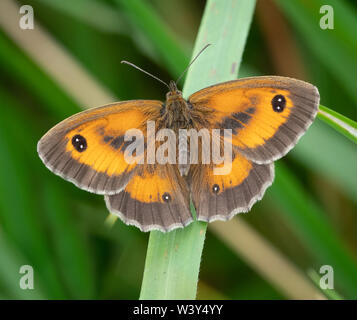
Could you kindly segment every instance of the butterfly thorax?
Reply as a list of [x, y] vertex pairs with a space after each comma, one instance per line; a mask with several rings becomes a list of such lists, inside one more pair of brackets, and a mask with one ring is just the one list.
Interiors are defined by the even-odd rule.
[[182, 92], [177, 89], [175, 82], [171, 81], [170, 84], [170, 90], [166, 96], [166, 101], [164, 107], [163, 119], [165, 124], [165, 127], [170, 128], [176, 131], [181, 128], [188, 128], [191, 122], [190, 111], [189, 105], [182, 95]]

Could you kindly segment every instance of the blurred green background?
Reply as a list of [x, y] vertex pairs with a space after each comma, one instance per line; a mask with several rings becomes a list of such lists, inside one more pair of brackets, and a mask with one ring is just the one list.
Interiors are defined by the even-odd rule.
[[[41, 136], [57, 122], [85, 108], [117, 100], [140, 99], [164, 99], [166, 90], [161, 84], [125, 65], [120, 64], [120, 60], [129, 60], [165, 80], [176, 78], [188, 63], [206, 1], [178, 1], [156, 0], [147, 1], [101, 0], [33, 0], [23, 1], [1, 0], [0, 13], [0, 299], [138, 299], [144, 266], [148, 235], [117, 221], [111, 229], [105, 223], [108, 214], [102, 197], [82, 191], [48, 171], [37, 156], [36, 145]], [[251, 212], [233, 218], [244, 221], [260, 234], [267, 247], [274, 248], [319, 291], [320, 266], [331, 265], [334, 269], [334, 290], [321, 290], [322, 295], [328, 298], [357, 299], [357, 149], [355, 144], [317, 119], [294, 150], [277, 163], [275, 183], [268, 190], [263, 200], [254, 206]], [[319, 88], [322, 104], [352, 119], [357, 120], [357, 14], [355, 1], [285, 0], [276, 1], [260, 0], [257, 4], [241, 67], [240, 76], [269, 75], [291, 76], [311, 82]], [[202, 259], [198, 288], [198, 299], [294, 299], [293, 289], [284, 290], [260, 270], [269, 267], [269, 261], [253, 263], [230, 245], [215, 229], [209, 226]], [[18, 6], [30, 3], [35, 13], [35, 30], [20, 31], [18, 24]], [[20, 265], [32, 265], [35, 273], [35, 290], [20, 290]], [[321, 16], [320, 6], [330, 4], [334, 10], [334, 30], [322, 30], [319, 25]], [[57, 45], [49, 50], [42, 42]], [[75, 65], [63, 65], [62, 61], [73, 61]], [[30, 38], [39, 32], [44, 38]], [[243, 242], [233, 231], [231, 237]], [[64, 85], [68, 79], [71, 84], [69, 88]], [[247, 249], [253, 243], [246, 242]], [[82, 73], [78, 76], [78, 65]]]

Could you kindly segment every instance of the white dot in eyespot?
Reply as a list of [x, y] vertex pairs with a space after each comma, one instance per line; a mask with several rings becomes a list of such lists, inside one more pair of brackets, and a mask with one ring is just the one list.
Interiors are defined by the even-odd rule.
[[87, 148], [87, 144], [86, 140], [83, 136], [79, 135], [75, 135], [72, 139], [72, 144], [74, 147], [78, 152], [82, 152], [86, 150]]
[[213, 193], [217, 194], [220, 190], [220, 189], [219, 185], [215, 184], [214, 184], [212, 188]]
[[171, 199], [171, 197], [169, 193], [165, 192], [162, 196], [162, 198], [165, 202], [169, 202]]

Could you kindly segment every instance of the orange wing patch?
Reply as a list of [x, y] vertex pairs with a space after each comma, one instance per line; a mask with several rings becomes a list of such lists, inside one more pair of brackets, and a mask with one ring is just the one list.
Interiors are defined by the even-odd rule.
[[317, 113], [319, 102], [319, 94], [317, 88], [309, 84], [299, 80], [281, 77], [254, 77], [219, 84], [201, 90], [189, 97], [190, 104], [199, 109], [212, 109], [208, 119], [211, 128], [232, 129], [232, 144], [245, 156], [258, 163], [268, 163], [276, 160], [283, 156], [296, 144], [298, 140], [311, 124]]
[[[68, 140], [66, 147], [66, 151], [71, 153], [71, 156], [79, 162], [84, 164], [90, 166], [93, 170], [111, 175], [118, 175], [126, 171], [131, 171], [137, 164], [128, 164], [124, 157], [124, 151], [126, 144], [124, 140], [125, 132], [130, 129], [140, 129], [144, 135], [146, 131], [145, 130], [147, 117], [143, 113], [138, 110], [127, 110], [119, 113], [105, 115], [105, 116], [81, 125], [73, 130], [68, 132], [65, 136]], [[86, 151], [78, 150], [74, 147], [72, 140], [77, 135], [85, 139], [86, 147]]]
[[[125, 147], [129, 144], [124, 139], [126, 131], [130, 129], [140, 129], [145, 140], [147, 120], [155, 120], [159, 117], [163, 102], [147, 100], [137, 100], [113, 104], [79, 113], [61, 122], [42, 137], [38, 144], [38, 152], [42, 160], [50, 170], [75, 184], [82, 189], [101, 194], [112, 194], [120, 192], [129, 180], [137, 164], [127, 162], [124, 155]], [[144, 156], [143, 154], [136, 157]]]
[[[258, 89], [249, 89], [238, 92], [220, 93], [213, 96], [207, 101], [207, 105], [215, 105], [219, 111], [214, 114], [214, 118], [218, 126], [222, 128], [229, 128], [233, 130], [233, 136], [232, 143], [239, 147], [247, 147], [252, 148], [264, 144], [266, 140], [272, 138], [282, 124], [286, 123], [290, 114], [293, 104], [290, 98], [288, 97], [289, 93], [287, 90], [274, 90], [267, 88], [260, 88]], [[286, 104], [282, 112], [274, 112], [271, 102], [273, 97], [279, 95], [286, 97]], [[229, 112], [222, 110], [230, 110]]]
[[157, 174], [146, 172], [143, 173], [132, 178], [124, 190], [129, 193], [132, 197], [141, 202], [150, 203], [155, 202], [164, 203], [168, 201], [174, 201], [175, 196], [174, 183], [169, 180], [173, 177], [161, 177]]
[[196, 210], [198, 220], [210, 222], [217, 220], [229, 220], [237, 213], [249, 211], [255, 202], [261, 199], [267, 187], [271, 185], [274, 177], [274, 164], [261, 165], [256, 164], [237, 153], [232, 163], [232, 169], [231, 173], [223, 176], [213, 174], [213, 169], [209, 166], [196, 166], [194, 169], [192, 183], [192, 197]]
[[109, 196], [105, 196], [107, 206], [110, 212], [117, 214], [124, 222], [130, 225], [135, 225], [143, 231], [157, 230], [168, 231], [188, 225], [193, 220], [189, 208], [189, 193], [187, 185], [179, 173], [177, 167], [169, 165], [156, 165], [152, 166], [141, 166], [122, 192]]
[[203, 183], [208, 184], [208, 187], [212, 193], [218, 194], [222, 193], [225, 189], [232, 188], [241, 184], [248, 176], [252, 168], [252, 162], [248, 160], [239, 154], [236, 154], [232, 162], [232, 169], [230, 174], [226, 175], [215, 175], [213, 170], [207, 170], [207, 174]]

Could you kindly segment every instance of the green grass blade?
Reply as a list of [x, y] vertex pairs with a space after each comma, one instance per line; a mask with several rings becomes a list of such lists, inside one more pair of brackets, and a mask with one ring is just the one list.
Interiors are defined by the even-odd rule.
[[58, 183], [57, 177], [52, 176], [45, 181], [42, 193], [44, 201], [44, 208], [48, 224], [51, 230], [51, 241], [53, 244], [53, 250], [56, 254], [57, 261], [59, 266], [59, 272], [64, 280], [72, 299], [91, 299], [95, 298], [95, 279], [93, 263], [87, 247], [78, 227], [75, 222], [73, 213], [71, 212], [70, 199], [67, 199], [61, 187]]
[[128, 29], [125, 21], [119, 11], [116, 11], [105, 2], [96, 0], [78, 0], [74, 1], [68, 0], [36, 0], [33, 2], [38, 2], [50, 7], [60, 12], [68, 15], [100, 30], [106, 32], [128, 34]]
[[[340, 294], [333, 289], [327, 289], [323, 290], [323, 292], [326, 296], [328, 299], [333, 300], [343, 300], [343, 299]], [[314, 269], [311, 269], [307, 271], [308, 275], [317, 287], [319, 287], [319, 283], [321, 278], [321, 275], [317, 273]]]
[[[236, 78], [255, 6], [255, 1], [248, 0], [234, 1], [225, 1], [211, 0], [207, 2], [193, 53], [193, 57], [208, 43], [212, 44], [191, 67], [188, 73], [183, 92], [185, 97], [195, 91], [211, 84]], [[157, 231], [151, 232], [148, 247], [140, 299], [195, 299], [196, 295], [199, 269], [207, 224], [196, 221], [186, 228], [172, 231], [166, 234]]]
[[[108, 3], [98, 0], [78, 0], [74, 2], [70, 0], [35, 0], [38, 2], [48, 7], [65, 16], [72, 18], [78, 22], [82, 22], [89, 26], [94, 28], [98, 31], [110, 34], [115, 34], [127, 36], [130, 36], [140, 51], [158, 63], [159, 61], [151, 42], [141, 33], [131, 26], [131, 21], [121, 12], [117, 10], [113, 10], [113, 7]], [[92, 31], [90, 36], [87, 39], [95, 41]], [[107, 59], [109, 58], [108, 51], [103, 54]], [[69, 34], [72, 40], [73, 42], [73, 35]], [[84, 49], [84, 52], [91, 53]], [[82, 57], [81, 62], [85, 61]], [[62, 35], [66, 33], [63, 31]]]
[[206, 44], [211, 44], [191, 67], [188, 72], [183, 91], [184, 96], [186, 97], [202, 88], [224, 81], [233, 80], [237, 78], [250, 25], [255, 5], [255, 1], [240, 0], [223, 2], [215, 1], [209, 1], [206, 6], [206, 10], [202, 22], [195, 45], [194, 51], [194, 55], [200, 51]]
[[357, 123], [350, 119], [328, 108], [321, 105], [320, 104], [319, 110], [320, 108], [318, 115], [319, 118], [324, 121], [333, 128], [348, 138], [355, 143], [357, 143]]
[[[62, 299], [67, 297], [65, 290], [56, 273], [56, 268], [47, 238], [43, 228], [43, 220], [38, 209], [38, 198], [27, 191], [32, 190], [36, 184], [32, 164], [24, 154], [17, 146], [23, 144], [13, 132], [11, 125], [15, 121], [8, 117], [15, 113], [7, 111], [5, 107], [2, 118], [0, 116], [0, 149], [7, 152], [0, 152], [0, 172], [1, 176], [0, 183], [0, 217], [1, 223], [4, 233], [12, 243], [21, 248], [22, 253], [26, 259], [27, 264], [32, 265], [37, 274], [37, 278], [46, 292], [48, 298], [53, 298]], [[6, 95], [0, 93], [1, 101], [6, 104], [7, 108], [10, 108], [11, 104]], [[23, 137], [29, 137], [31, 133], [25, 132]], [[21, 125], [16, 130], [22, 131]], [[25, 161], [26, 166], [22, 165]]]
[[[51, 235], [51, 241], [48, 241], [46, 233], [41, 229], [32, 231], [40, 238], [36, 246], [36, 249], [32, 248], [31, 255], [34, 255], [38, 251], [45, 250], [40, 246], [45, 246], [47, 242], [53, 245], [49, 250], [51, 253], [51, 259], [47, 258], [45, 266], [50, 271], [50, 266], [56, 266], [54, 272], [60, 272], [62, 277], [66, 281], [66, 286], [72, 298], [94, 298], [94, 284], [95, 278], [91, 272], [93, 264], [79, 234], [79, 230], [73, 227], [73, 222], [68, 214], [69, 210], [66, 206], [68, 200], [59, 186], [60, 181], [45, 168], [39, 160], [36, 151], [35, 153], [38, 136], [34, 133], [33, 126], [37, 126], [35, 122], [31, 125], [28, 121], [29, 114], [17, 112], [21, 107], [16, 100], [1, 89], [0, 90], [0, 97], [6, 107], [3, 110], [3, 115], [7, 123], [17, 123], [17, 128], [6, 127], [6, 135], [13, 144], [18, 145], [22, 145], [21, 156], [16, 153], [21, 162], [26, 162], [26, 166], [29, 172], [35, 172], [40, 175], [41, 171], [57, 182], [49, 185], [46, 179], [36, 181], [37, 191], [35, 196], [30, 194], [21, 196], [14, 194], [14, 197], [19, 197], [17, 205], [25, 202], [21, 207], [25, 207], [28, 214], [33, 214], [32, 209], [25, 201], [30, 197], [38, 201], [36, 210], [46, 215], [40, 219], [33, 217], [37, 220], [46, 221]], [[31, 231], [31, 223], [27, 229], [24, 221], [21, 217], [21, 212], [13, 208], [9, 207], [9, 214], [4, 210], [3, 214], [6, 214], [5, 222], [12, 218], [16, 221], [23, 221], [19, 224], [12, 223], [11, 229], [20, 229], [17, 233], [26, 237], [26, 233], [21, 231], [21, 227]], [[17, 190], [22, 190], [21, 184], [29, 184], [25, 181], [23, 182], [18, 179], [12, 179], [13, 183], [17, 183]], [[39, 261], [35, 270], [39, 270], [42, 266]], [[17, 163], [19, 159], [16, 158], [12, 161]], [[42, 277], [37, 277], [37, 284]], [[51, 283], [47, 279], [43, 279], [47, 283]], [[28, 239], [25, 243], [32, 243]], [[57, 274], [55, 278], [61, 278]], [[42, 251], [42, 255], [46, 254]], [[50, 292], [49, 297], [52, 297]]]
[[144, 300], [149, 299], [195, 299], [196, 295], [199, 269], [206, 231], [206, 223], [200, 222], [195, 222], [183, 229], [172, 231], [166, 234], [158, 231], [152, 231], [150, 235], [145, 265], [143, 282], [141, 288], [140, 299]]
[[35, 278], [36, 276], [36, 270], [34, 270], [34, 289], [28, 290], [21, 289], [19, 285], [19, 281], [21, 276], [22, 276], [19, 272], [21, 265], [28, 265], [27, 261], [17, 249], [17, 248], [11, 245], [1, 229], [0, 230], [0, 284], [2, 288], [6, 291], [9, 296], [8, 299], [36, 299], [36, 300], [45, 298], [39, 285], [39, 281]]
[[357, 296], [357, 262], [355, 258], [351, 256], [345, 245], [337, 235], [334, 229], [327, 221], [325, 214], [315, 202], [313, 198], [305, 193], [303, 188], [297, 180], [285, 167], [282, 163], [277, 163], [275, 181], [268, 193], [268, 195], [273, 197], [273, 203], [277, 204], [279, 209], [283, 209], [282, 215], [289, 223], [300, 237], [301, 241], [305, 243], [306, 248], [316, 257], [321, 264], [327, 264], [332, 266], [335, 271], [335, 281], [343, 291], [347, 297], [352, 298]]
[[178, 40], [174, 38], [169, 29], [160, 19], [152, 7], [146, 1], [136, 0], [129, 1], [123, 0], [116, 0], [126, 14], [129, 21], [131, 21], [152, 44], [157, 51], [159, 56], [172, 74], [177, 76], [182, 72], [183, 68], [187, 63], [188, 51], [183, 44], [179, 44]]
[[357, 69], [357, 61], [355, 57], [355, 53], [357, 49], [357, 39], [354, 32], [357, 28], [357, 19], [356, 10], [344, 0], [331, 0], [327, 2], [334, 9], [334, 29], [330, 30], [322, 30], [319, 23], [320, 19], [323, 15], [319, 13], [320, 7], [327, 4], [325, 0], [317, 0], [313, 1], [299, 0], [293, 1], [279, 0], [277, 2], [291, 23], [297, 30], [306, 44], [325, 66], [339, 81], [349, 93], [354, 100], [357, 101], [357, 83], [355, 80], [355, 76]]
[[79, 109], [73, 101], [52, 79], [27, 56], [16, 47], [0, 30], [0, 69], [5, 72], [11, 81], [21, 85], [32, 95], [38, 98], [41, 106], [48, 112], [60, 119], [79, 111]]
[[349, 195], [352, 201], [357, 202], [357, 165], [357, 149], [355, 144], [338, 133], [323, 121], [316, 120], [289, 155], [297, 159], [303, 164], [315, 172], [328, 179], [340, 187], [346, 195]]

